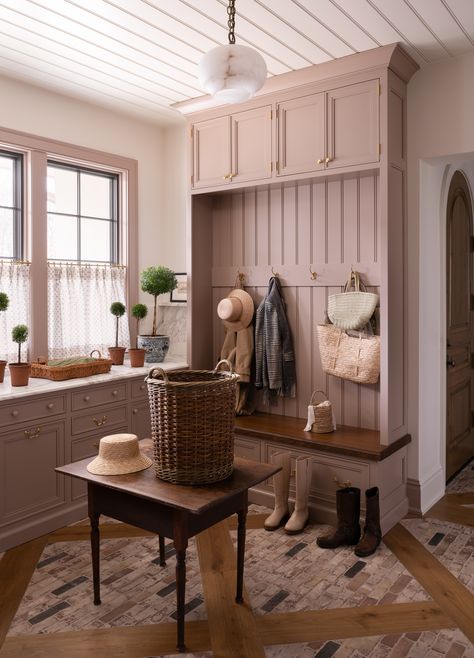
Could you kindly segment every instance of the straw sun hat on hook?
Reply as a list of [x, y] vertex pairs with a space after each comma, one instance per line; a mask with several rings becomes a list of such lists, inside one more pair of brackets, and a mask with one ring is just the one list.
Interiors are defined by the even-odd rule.
[[148, 457], [140, 452], [138, 442], [137, 436], [132, 434], [116, 434], [103, 437], [100, 441], [99, 446], [99, 455], [87, 465], [87, 470], [93, 474], [104, 475], [122, 475], [137, 472], [146, 469], [152, 464], [152, 460]]
[[254, 304], [252, 298], [247, 292], [240, 288], [236, 288], [230, 292], [228, 296], [220, 301], [217, 307], [217, 315], [222, 320], [225, 327], [232, 331], [238, 331], [248, 327], [252, 320], [254, 309]]

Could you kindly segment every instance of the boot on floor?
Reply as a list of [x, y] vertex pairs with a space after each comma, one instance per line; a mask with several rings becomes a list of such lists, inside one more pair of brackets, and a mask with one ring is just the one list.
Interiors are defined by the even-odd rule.
[[379, 491], [377, 487], [373, 487], [365, 491], [366, 501], [366, 518], [364, 528], [364, 532], [362, 538], [353, 551], [359, 557], [366, 557], [374, 553], [381, 541], [382, 535], [380, 525], [379, 496]]
[[294, 510], [290, 518], [284, 527], [284, 531], [290, 535], [302, 532], [307, 523], [309, 517], [308, 504], [309, 491], [311, 482], [312, 470], [312, 458], [299, 457], [296, 461], [296, 493]]
[[287, 452], [273, 453], [271, 460], [273, 464], [283, 467], [282, 470], [273, 476], [274, 500], [274, 509], [270, 516], [265, 520], [264, 525], [265, 530], [274, 531], [288, 520], [289, 515], [288, 500], [289, 492], [290, 470], [291, 466], [290, 461], [290, 453]]
[[353, 487], [345, 487], [336, 491], [337, 527], [335, 531], [317, 538], [317, 543], [320, 548], [336, 548], [342, 545], [353, 545], [357, 544], [360, 538], [360, 526], [359, 522], [360, 508], [360, 489]]

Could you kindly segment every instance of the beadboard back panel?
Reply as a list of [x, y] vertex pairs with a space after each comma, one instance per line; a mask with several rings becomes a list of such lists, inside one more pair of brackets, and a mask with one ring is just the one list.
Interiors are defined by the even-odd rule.
[[[371, 174], [261, 188], [214, 196], [212, 210], [212, 270], [213, 360], [217, 361], [224, 336], [223, 327], [216, 314], [217, 303], [232, 289], [239, 272], [245, 275], [245, 287], [257, 306], [264, 297], [272, 271], [278, 274], [281, 281], [295, 348], [297, 375], [297, 393], [295, 399], [279, 399], [277, 406], [266, 407], [260, 399], [258, 407], [261, 411], [305, 418], [312, 390], [325, 390], [333, 405], [337, 423], [379, 429], [379, 385], [359, 385], [327, 375], [322, 371], [316, 333], [317, 324], [324, 322], [328, 295], [341, 291], [352, 267], [361, 273], [370, 290], [378, 291], [380, 283], [379, 253], [380, 241], [378, 202], [379, 196], [379, 177]], [[317, 277], [313, 280], [311, 272], [317, 272]]]

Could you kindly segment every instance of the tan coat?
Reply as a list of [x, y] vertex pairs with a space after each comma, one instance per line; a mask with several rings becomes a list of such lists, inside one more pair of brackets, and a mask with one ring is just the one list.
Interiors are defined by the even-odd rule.
[[239, 374], [240, 378], [238, 385], [238, 393], [236, 403], [236, 411], [237, 415], [247, 415], [253, 413], [255, 407], [252, 394], [253, 384], [250, 384], [252, 362], [254, 350], [254, 332], [253, 323], [250, 326], [237, 332], [227, 330], [221, 352], [221, 358], [229, 360], [234, 368], [235, 372]]

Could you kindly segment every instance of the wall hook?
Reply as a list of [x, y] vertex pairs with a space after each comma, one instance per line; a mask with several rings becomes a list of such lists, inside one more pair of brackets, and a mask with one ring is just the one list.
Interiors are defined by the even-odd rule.
[[311, 280], [316, 280], [318, 275], [317, 272], [313, 271], [312, 272], [311, 265], [310, 264], [309, 269], [311, 276]]
[[279, 277], [279, 273], [274, 271], [274, 269], [272, 265], [271, 267], [271, 271], [273, 276], [275, 277]]
[[245, 274], [241, 272], [240, 273], [240, 269], [238, 269], [236, 277], [236, 283], [238, 282], [240, 286], [244, 287], [243, 286], [245, 282]]

